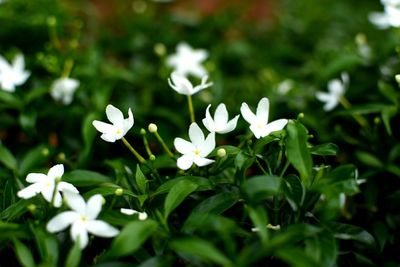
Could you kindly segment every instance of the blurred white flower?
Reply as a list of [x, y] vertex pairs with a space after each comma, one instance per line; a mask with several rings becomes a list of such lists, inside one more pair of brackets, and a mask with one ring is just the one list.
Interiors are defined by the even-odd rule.
[[102, 237], [113, 237], [119, 234], [119, 230], [105, 222], [100, 220], [95, 220], [101, 211], [103, 201], [103, 197], [99, 194], [94, 195], [85, 203], [84, 199], [78, 194], [68, 192], [69, 193], [65, 193], [66, 204], [73, 210], [63, 212], [52, 218], [48, 223], [46, 227], [49, 232], [53, 233], [61, 231], [71, 225], [70, 233], [73, 240], [75, 242], [79, 239], [81, 249], [85, 248], [88, 243], [88, 233]]
[[40, 193], [41, 193], [45, 200], [51, 203], [54, 195], [54, 207], [60, 207], [62, 202], [62, 197], [60, 193], [61, 192], [65, 193], [67, 191], [78, 193], [78, 191], [72, 184], [65, 182], [61, 181], [61, 178], [64, 173], [64, 167], [61, 163], [50, 168], [47, 175], [40, 173], [31, 173], [26, 176], [26, 181], [32, 184], [25, 188], [17, 192], [17, 196], [21, 198], [28, 199]]
[[328, 93], [322, 92], [316, 92], [316, 98], [320, 101], [325, 103], [324, 107], [323, 107], [325, 111], [329, 111], [333, 109], [339, 104], [340, 100], [340, 99], [344, 94], [346, 89], [347, 89], [349, 82], [349, 77], [347, 73], [342, 73], [341, 75], [341, 79], [334, 79], [329, 81], [328, 84]]
[[106, 108], [106, 113], [108, 120], [113, 124], [106, 123], [96, 120], [92, 122], [93, 125], [98, 131], [102, 133], [101, 138], [108, 142], [114, 142], [124, 137], [127, 132], [133, 127], [134, 121], [133, 115], [131, 110], [129, 107], [128, 114], [128, 118], [124, 119], [123, 113], [117, 108], [110, 104]]
[[190, 142], [185, 140], [181, 138], [175, 138], [174, 145], [177, 151], [183, 155], [177, 160], [177, 164], [180, 169], [185, 170], [189, 169], [194, 163], [198, 166], [205, 166], [215, 161], [205, 158], [215, 147], [215, 133], [211, 133], [205, 138], [204, 134], [197, 124], [194, 121], [189, 128], [189, 134]]
[[174, 54], [169, 56], [166, 60], [167, 65], [173, 68], [175, 71], [183, 76], [186, 76], [190, 74], [196, 77], [200, 78], [208, 74], [207, 73], [206, 69], [202, 66], [202, 62], [208, 57], [207, 51], [203, 49], [194, 49], [186, 43], [179, 43], [177, 47], [177, 52]]
[[213, 84], [212, 82], [208, 83], [207, 82], [208, 76], [203, 76], [202, 81], [201, 79], [201, 84], [194, 87], [193, 86], [191, 82], [184, 76], [179, 73], [175, 72], [173, 72], [168, 80], [169, 85], [177, 92], [180, 94], [185, 95], [192, 95], [204, 89], [209, 87]]
[[121, 208], [120, 211], [122, 214], [129, 215], [138, 214], [139, 221], [140, 220], [145, 220], [149, 217], [148, 216], [146, 212], [140, 212], [133, 209]]
[[215, 132], [221, 134], [227, 133], [233, 131], [236, 127], [239, 116], [239, 115], [235, 116], [232, 120], [228, 121], [228, 112], [226, 108], [225, 104], [222, 103], [218, 105], [214, 114], [214, 120], [211, 116], [209, 110], [211, 106], [211, 104], [207, 106], [206, 113], [205, 117], [206, 116], [202, 121], [207, 130], [211, 132]]
[[391, 27], [400, 27], [400, 1], [398, 0], [381, 0], [381, 2], [384, 7], [384, 12], [374, 12], [370, 13], [369, 18], [370, 22], [374, 24], [376, 26], [381, 29], [385, 29]]
[[289, 79], [286, 79], [282, 81], [277, 85], [277, 92], [281, 95], [286, 95], [289, 91], [293, 89], [294, 85], [294, 84], [293, 80]]
[[11, 92], [15, 92], [15, 87], [24, 84], [29, 77], [31, 72], [25, 70], [25, 62], [24, 57], [21, 53], [14, 58], [12, 65], [11, 65], [0, 55], [0, 88], [6, 91]]
[[73, 98], [73, 96], [77, 88], [79, 87], [80, 83], [78, 80], [66, 77], [61, 78], [57, 79], [51, 85], [50, 93], [54, 100], [61, 101], [64, 105], [68, 105], [72, 102]]
[[246, 103], [242, 103], [241, 108], [241, 113], [243, 117], [250, 125], [250, 129], [253, 133], [255, 137], [259, 139], [268, 135], [272, 132], [282, 130], [286, 125], [288, 121], [287, 119], [279, 119], [272, 122], [268, 123], [269, 115], [269, 102], [268, 98], [263, 97], [259, 102], [257, 107], [256, 114], [252, 112]]

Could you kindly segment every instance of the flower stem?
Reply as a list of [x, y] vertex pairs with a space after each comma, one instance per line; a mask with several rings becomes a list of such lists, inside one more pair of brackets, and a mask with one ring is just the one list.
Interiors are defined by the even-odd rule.
[[168, 156], [173, 157], [174, 157], [174, 155], [165, 143], [161, 136], [159, 135], [157, 131], [155, 132], [154, 133], [157, 139], [160, 143], [165, 151], [168, 155]]
[[195, 117], [193, 105], [192, 99], [191, 95], [188, 95], [187, 97], [188, 101], [188, 105], [190, 116], [191, 121], [192, 123], [195, 122]]
[[[354, 118], [360, 125], [361, 126], [366, 128], [367, 126], [368, 128], [368, 123], [365, 118], [358, 114], [352, 114]], [[345, 109], [347, 109], [351, 108], [351, 104], [350, 103], [347, 99], [346, 97], [342, 96], [339, 100], [341, 104], [342, 104]]]
[[64, 64], [64, 68], [62, 73], [62, 77], [66, 78], [70, 76], [71, 71], [74, 64], [74, 60], [72, 59], [67, 59]]
[[56, 179], [53, 192], [51, 200], [51, 204], [54, 208], [55, 206], [55, 201], [57, 192], [57, 188], [59, 181]]
[[122, 137], [122, 140], [125, 145], [134, 155], [139, 161], [141, 163], [143, 163], [147, 161], [136, 151], [124, 137]]
[[143, 142], [145, 147], [146, 153], [147, 153], [150, 158], [153, 154], [150, 148], [146, 135], [146, 131], [147, 130], [143, 129], [141, 131], [143, 139]]

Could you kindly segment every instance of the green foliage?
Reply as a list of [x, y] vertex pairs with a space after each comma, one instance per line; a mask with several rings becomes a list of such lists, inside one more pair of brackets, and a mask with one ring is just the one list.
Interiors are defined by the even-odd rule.
[[[377, 29], [368, 19], [370, 13], [384, 11], [378, 1], [316, 1], [312, 0], [262, 1], [166, 1], [98, 1], [0, 0], [0, 55], [8, 62], [23, 53], [29, 78], [12, 92], [6, 91], [0, 67], [0, 258], [9, 259], [10, 266], [262, 266], [395, 266], [400, 260], [396, 252], [400, 238], [398, 233], [400, 202], [399, 88], [400, 84], [400, 32], [397, 28]], [[83, 249], [71, 237], [69, 224], [57, 233], [50, 233], [46, 225], [54, 216], [71, 209], [64, 197], [61, 207], [54, 207], [36, 187], [34, 196], [23, 200], [17, 193], [33, 184], [31, 173], [47, 175], [50, 167], [62, 163], [66, 171], [55, 183], [67, 182], [75, 186], [86, 200], [99, 193], [104, 199], [97, 220], [118, 228], [120, 232], [114, 237], [97, 236], [89, 230], [89, 245]], [[218, 104], [226, 104], [230, 119], [241, 112], [241, 103], [246, 102], [253, 111], [262, 97], [269, 98], [268, 124], [282, 117], [289, 121], [284, 128], [257, 139], [252, 132], [257, 125], [249, 126], [241, 115], [234, 131], [216, 135], [216, 148], [206, 156], [213, 163], [181, 170], [176, 166], [180, 154], [175, 144], [177, 136], [187, 140], [191, 114], [207, 136], [207, 132], [201, 123], [208, 105], [212, 114]], [[186, 98], [171, 89], [168, 80], [173, 68], [166, 63], [182, 41], [197, 49], [205, 49], [208, 55], [203, 64], [213, 85], [192, 96], [194, 114], [189, 113]], [[103, 112], [108, 104], [114, 105], [126, 116], [129, 107], [134, 115], [134, 126], [124, 135], [125, 141], [105, 142], [93, 124], [94, 120], [107, 121], [113, 117]], [[333, 80], [340, 78], [343, 72], [351, 77], [333, 110], [327, 110], [316, 96], [318, 92], [329, 92]], [[61, 77], [74, 78], [80, 83], [69, 105], [51, 95], [53, 82]], [[147, 130], [148, 123], [156, 123], [160, 138]], [[188, 79], [196, 86], [201, 82], [199, 78], [189, 74]], [[137, 154], [143, 155], [144, 161], [138, 159]]]

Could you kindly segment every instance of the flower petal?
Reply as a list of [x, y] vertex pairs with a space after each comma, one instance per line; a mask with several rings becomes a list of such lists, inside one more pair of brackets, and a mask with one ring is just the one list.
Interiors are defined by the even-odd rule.
[[41, 191], [41, 184], [37, 183], [35, 183], [17, 192], [17, 196], [24, 199], [28, 199], [31, 198], [36, 195]]
[[268, 135], [272, 132], [281, 130], [285, 127], [288, 122], [288, 120], [286, 119], [278, 119], [266, 125], [264, 135], [263, 133], [263, 137]]
[[113, 133], [105, 133], [103, 134], [99, 137], [105, 141], [109, 142], [113, 142], [111, 143], [115, 142], [117, 139], [117, 135]]
[[200, 156], [204, 157], [206, 156], [213, 151], [216, 145], [215, 140], [215, 133], [213, 132], [209, 134], [208, 135], [206, 139], [203, 143], [199, 148], [200, 148]]
[[24, 70], [25, 66], [25, 62], [24, 57], [22, 54], [19, 54], [15, 56], [13, 60], [13, 68], [18, 71], [20, 72]]
[[68, 206], [73, 210], [77, 212], [82, 215], [85, 214], [86, 208], [86, 204], [82, 196], [78, 194], [70, 192], [71, 191], [66, 191], [62, 193], [64, 193], [64, 197], [66, 201]]
[[67, 182], [64, 182], [62, 181], [58, 183], [58, 190], [64, 192], [64, 191], [68, 191], [76, 194], [79, 194], [79, 192], [77, 188], [73, 185]]
[[200, 167], [208, 165], [214, 162], [214, 160], [209, 159], [201, 157], [195, 157], [194, 159], [194, 163], [198, 166]]
[[209, 104], [206, 109], [205, 116], [206, 117], [202, 120], [203, 124], [209, 132], [211, 132], [215, 131], [215, 127], [214, 122], [210, 114], [209, 110], [211, 106], [211, 104]]
[[181, 170], [186, 170], [190, 168], [193, 164], [193, 156], [189, 155], [184, 155], [179, 158], [178, 157], [177, 164], [178, 168], [183, 169]]
[[110, 104], [106, 106], [106, 115], [108, 119], [113, 125], [117, 125], [119, 126], [123, 125], [124, 117], [122, 111]]
[[251, 111], [247, 104], [248, 103], [242, 103], [240, 110], [243, 117], [249, 124], [253, 124], [257, 119], [256, 115]]
[[100, 194], [96, 194], [89, 198], [86, 205], [86, 210], [85, 214], [87, 215], [88, 219], [92, 219], [90, 220], [97, 218], [97, 217], [100, 212], [101, 211], [104, 198]]
[[205, 140], [204, 134], [203, 133], [199, 126], [198, 126], [196, 122], [192, 122], [189, 128], [189, 137], [192, 143], [196, 146], [200, 146]]
[[49, 180], [48, 182], [44, 183], [42, 183], [41, 188], [41, 193], [43, 197], [44, 197], [47, 202], [51, 203], [53, 197], [55, 184], [54, 181]]
[[119, 230], [118, 229], [103, 221], [97, 220], [93, 220], [87, 222], [86, 228], [88, 232], [94, 235], [102, 237], [113, 237], [119, 234]]
[[72, 240], [73, 240], [76, 242], [78, 239], [80, 244], [81, 249], [85, 248], [87, 246], [88, 242], [88, 234], [84, 224], [79, 220], [72, 224], [72, 226], [70, 232]]
[[40, 173], [31, 173], [27, 175], [26, 180], [27, 182], [32, 183], [37, 183], [42, 181], [46, 179], [47, 179], [47, 175]]
[[193, 144], [181, 138], [175, 138], [174, 143], [175, 148], [179, 153], [183, 154], [187, 154], [192, 153], [192, 152], [195, 148]]
[[64, 172], [64, 168], [63, 164], [57, 164], [49, 169], [48, 174], [47, 176], [51, 179], [53, 180], [57, 178], [61, 178], [63, 176]]
[[269, 113], [269, 102], [268, 98], [264, 97], [259, 102], [257, 107], [256, 116], [258, 119], [259, 120], [263, 122], [268, 123]]
[[100, 132], [104, 134], [107, 133], [114, 132], [115, 127], [114, 126], [114, 125], [102, 122], [103, 121], [94, 120], [92, 123], [93, 126]]
[[134, 118], [131, 110], [129, 107], [128, 112], [128, 118], [124, 120], [123, 129], [123, 136], [133, 127], [134, 123]]
[[236, 115], [233, 119], [228, 122], [223, 130], [219, 131], [218, 132], [218, 133], [223, 134], [233, 131], [236, 127], [238, 119], [239, 119], [239, 115]]
[[61, 231], [68, 227], [71, 224], [78, 219], [80, 215], [77, 213], [73, 211], [66, 211], [59, 214], [54, 217], [47, 223], [46, 228], [50, 233], [53, 233]]
[[214, 118], [215, 124], [220, 125], [225, 125], [228, 121], [228, 112], [226, 107], [225, 104], [222, 103], [218, 105], [214, 114]]

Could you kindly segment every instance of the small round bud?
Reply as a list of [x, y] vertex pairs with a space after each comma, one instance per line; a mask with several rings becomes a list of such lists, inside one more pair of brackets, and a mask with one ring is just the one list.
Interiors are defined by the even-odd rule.
[[363, 45], [367, 43], [367, 38], [365, 34], [363, 33], [358, 33], [355, 38], [355, 42], [359, 45]]
[[148, 127], [149, 132], [153, 133], [157, 132], [158, 129], [156, 124], [152, 123], [150, 123]]
[[303, 119], [305, 117], [304, 113], [299, 113], [298, 115], [298, 119]]
[[279, 224], [277, 225], [268, 224], [267, 227], [269, 229], [276, 230], [280, 230], [280, 225]]
[[36, 211], [37, 207], [35, 204], [31, 204], [27, 206], [27, 209], [32, 213], [34, 213]]
[[380, 124], [381, 120], [380, 117], [375, 117], [374, 120], [375, 125], [376, 124]]
[[59, 161], [65, 161], [66, 160], [66, 156], [65, 153], [62, 152], [57, 155], [59, 156], [57, 156]]
[[145, 135], [146, 133], [146, 131], [143, 127], [140, 131], [141, 136], [142, 135]]
[[41, 152], [43, 156], [47, 157], [50, 153], [50, 152], [48, 148], [44, 148], [44, 150], [43, 148]]
[[125, 191], [121, 188], [117, 188], [114, 193], [116, 196], [122, 196], [124, 192]]
[[50, 26], [55, 26], [57, 22], [56, 18], [53, 16], [51, 16], [47, 18], [47, 24]]
[[102, 196], [101, 204], [104, 205], [106, 203], [106, 199]]
[[154, 50], [155, 54], [159, 55], [157, 56], [162, 56], [166, 54], [166, 49], [165, 45], [161, 43], [157, 43], [154, 47]]
[[149, 158], [152, 162], [153, 161], [156, 159], [155, 155], [150, 155]]
[[227, 154], [225, 149], [223, 148], [221, 148], [217, 150], [217, 156], [221, 158], [225, 157], [226, 155]]
[[142, 221], [147, 219], [148, 217], [147, 213], [145, 212], [139, 212], [138, 215], [139, 220], [141, 220]]
[[396, 74], [395, 77], [396, 81], [400, 86], [400, 74]]

